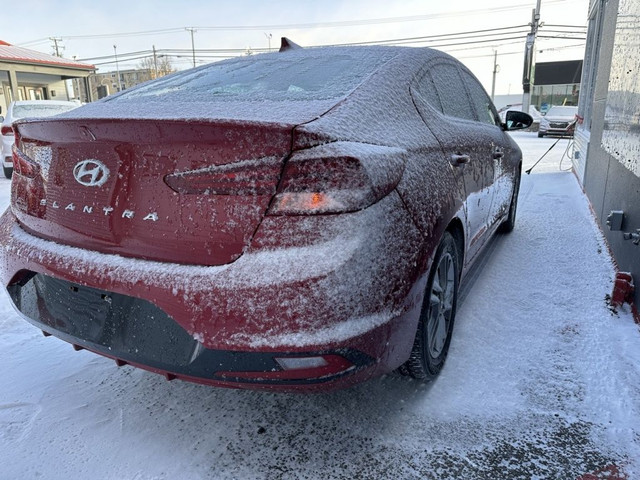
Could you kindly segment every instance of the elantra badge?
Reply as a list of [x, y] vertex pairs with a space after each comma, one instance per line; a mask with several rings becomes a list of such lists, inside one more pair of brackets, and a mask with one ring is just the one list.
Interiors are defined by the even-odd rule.
[[89, 159], [78, 162], [73, 169], [73, 175], [77, 182], [85, 186], [92, 187], [98, 187], [103, 185], [108, 180], [109, 174], [109, 169], [101, 161], [94, 159]]

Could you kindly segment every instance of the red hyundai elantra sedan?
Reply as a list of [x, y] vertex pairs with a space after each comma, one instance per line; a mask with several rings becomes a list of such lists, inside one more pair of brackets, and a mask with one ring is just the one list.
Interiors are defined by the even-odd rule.
[[510, 231], [514, 227], [522, 154], [505, 130], [527, 127], [532, 118], [514, 111], [502, 125], [491, 102], [474, 76], [453, 58], [436, 50], [393, 47], [301, 48], [283, 39], [282, 51], [219, 62], [156, 80], [50, 119], [24, 120], [16, 124], [11, 206], [0, 219], [0, 275], [18, 312], [43, 332], [115, 360], [175, 378], [228, 387], [309, 390], [343, 387], [396, 369], [420, 379], [432, 379], [441, 370], [451, 341], [459, 283], [496, 229]]

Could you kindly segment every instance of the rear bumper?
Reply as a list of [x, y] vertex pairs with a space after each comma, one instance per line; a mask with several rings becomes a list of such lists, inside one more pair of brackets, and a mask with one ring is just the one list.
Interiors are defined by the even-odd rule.
[[[61, 245], [37, 238], [23, 231], [9, 210], [0, 218], [1, 274], [16, 308], [26, 319], [43, 330], [73, 344], [129, 364], [166, 375], [207, 384], [245, 388], [322, 389], [345, 386], [397, 368], [408, 358], [415, 334], [424, 289], [425, 275], [418, 272], [420, 235], [398, 204], [399, 200], [394, 193], [380, 203], [350, 218], [349, 238], [338, 238], [310, 246], [248, 252], [232, 264], [216, 267], [189, 266], [130, 259]], [[322, 368], [293, 371], [282, 369], [275, 358], [325, 356], [328, 365]], [[372, 219], [389, 218], [376, 227]]]
[[[223, 384], [230, 383], [237, 385], [290, 386], [330, 383], [371, 366], [376, 362], [373, 358], [356, 350], [344, 348], [317, 352], [277, 353], [277, 357], [268, 352], [243, 352], [207, 349], [161, 310], [149, 302], [128, 296], [91, 288], [40, 274], [32, 274], [7, 288], [15, 307], [30, 321], [47, 334], [52, 334], [74, 345], [75, 349], [86, 349], [117, 360], [118, 365], [133, 364], [163, 374], [169, 379], [180, 378]], [[287, 372], [288, 378], [282, 378], [284, 373], [275, 358], [305, 358], [319, 356], [331, 358], [339, 357], [346, 360], [323, 366], [321, 378], [306, 378]]]

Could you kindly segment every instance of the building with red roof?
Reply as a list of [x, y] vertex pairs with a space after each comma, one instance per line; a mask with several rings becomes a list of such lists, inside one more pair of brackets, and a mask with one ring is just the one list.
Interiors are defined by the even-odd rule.
[[0, 40], [0, 107], [4, 113], [11, 100], [45, 99], [68, 100], [76, 97], [69, 89], [66, 81], [75, 78], [86, 80], [96, 70], [95, 66], [13, 45]]

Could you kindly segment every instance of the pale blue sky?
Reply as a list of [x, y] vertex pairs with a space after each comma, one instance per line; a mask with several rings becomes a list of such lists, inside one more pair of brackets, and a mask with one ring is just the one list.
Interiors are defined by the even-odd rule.
[[[536, 0], [514, 0], [510, 4], [500, 0], [452, 0], [446, 3], [427, 0], [281, 0], [263, 1], [253, 0], [217, 1], [115, 0], [107, 2], [26, 0], [19, 3], [20, 15], [12, 15], [12, 22], [4, 21], [0, 39], [51, 54], [52, 50], [48, 37], [61, 37], [65, 56], [70, 58], [75, 55], [80, 59], [114, 55], [113, 44], [117, 45], [121, 68], [134, 68], [138, 60], [126, 60], [126, 53], [150, 50], [153, 44], [159, 49], [191, 49], [191, 36], [183, 27], [200, 27], [194, 37], [196, 49], [247, 48], [258, 49], [268, 47], [267, 33], [272, 35], [271, 46], [277, 48], [280, 36], [287, 36], [303, 46], [426, 36], [522, 25], [529, 23]], [[522, 40], [495, 40], [480, 44], [441, 48], [464, 61], [490, 91], [493, 65], [493, 48], [498, 51], [498, 62], [501, 67], [497, 79], [496, 93], [515, 93], [521, 90], [522, 61], [524, 45]], [[542, 0], [542, 21], [548, 24], [586, 25], [588, 0]], [[581, 41], [540, 39], [538, 43], [538, 61], [583, 58], [583, 49], [574, 47]], [[191, 67], [191, 55], [186, 51], [183, 57], [172, 59], [178, 68]], [[176, 29], [170, 32], [124, 36], [120, 34], [165, 29]], [[409, 16], [420, 20], [384, 22], [379, 20]], [[213, 30], [206, 27], [235, 27], [255, 26], [251, 29]], [[353, 22], [349, 25], [319, 26], [324, 22]], [[113, 70], [115, 65], [99, 65], [101, 71]], [[352, 25], [358, 21], [377, 20], [364, 25]], [[88, 62], [99, 64], [113, 58]], [[299, 24], [314, 24], [303, 29]]]

